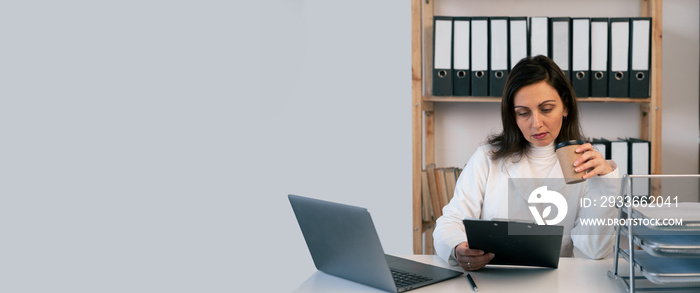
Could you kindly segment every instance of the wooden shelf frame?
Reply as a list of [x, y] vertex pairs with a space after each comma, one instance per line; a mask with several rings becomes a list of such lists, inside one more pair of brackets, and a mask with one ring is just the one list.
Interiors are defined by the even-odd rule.
[[[451, 102], [500, 102], [500, 97], [436, 97], [425, 94], [431, 92], [432, 70], [424, 70], [424, 63], [428, 69], [432, 66], [432, 38], [434, 7], [434, 0], [411, 0], [412, 66], [412, 205], [413, 254], [434, 254], [432, 232], [435, 225], [434, 221], [423, 223], [421, 215], [421, 172], [424, 166], [435, 162], [434, 115], [433, 111], [434, 103]], [[661, 174], [661, 166], [662, 61], [662, 0], [641, 0], [640, 17], [652, 17], [651, 46], [651, 85], [650, 97], [645, 99], [597, 97], [589, 98], [580, 98], [579, 102], [612, 103], [638, 103], [640, 107], [640, 128], [639, 137], [651, 141], [651, 174]], [[651, 180], [651, 195], [660, 194], [660, 180]]]
[[[424, 102], [474, 102], [501, 103], [501, 97], [486, 97], [466, 96], [462, 97], [454, 96], [424, 96], [423, 99]], [[578, 103], [650, 103], [651, 98], [622, 98], [600, 97], [591, 97], [587, 98], [577, 98]]]

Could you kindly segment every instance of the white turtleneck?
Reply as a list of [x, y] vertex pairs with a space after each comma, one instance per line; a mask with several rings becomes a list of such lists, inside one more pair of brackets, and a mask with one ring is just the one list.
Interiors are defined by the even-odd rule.
[[[453, 266], [458, 264], [454, 258], [454, 247], [462, 242], [467, 241], [465, 230], [462, 220], [466, 218], [479, 219], [495, 219], [534, 220], [527, 206], [527, 197], [531, 193], [530, 185], [545, 186], [564, 195], [569, 205], [567, 216], [560, 225], [564, 225], [564, 235], [561, 251], [561, 256], [572, 256], [574, 247], [590, 258], [597, 259], [605, 257], [612, 251], [613, 227], [583, 227], [576, 224], [579, 218], [611, 218], [615, 216], [615, 208], [599, 209], [583, 209], [578, 207], [579, 199], [585, 197], [598, 199], [602, 195], [613, 196], [619, 192], [620, 176], [615, 164], [611, 161], [614, 171], [603, 176], [598, 176], [577, 184], [568, 185], [564, 183], [563, 176], [554, 148], [554, 142], [549, 145], [542, 147], [531, 145], [530, 152], [517, 161], [507, 159], [491, 160], [489, 156], [491, 147], [487, 145], [481, 146], [470, 159], [457, 181], [454, 195], [450, 203], [443, 208], [443, 215], [438, 219], [434, 234], [434, 246], [438, 255]], [[509, 191], [509, 184], [514, 184], [516, 190]], [[517, 186], [522, 182], [526, 182], [527, 188]]]
[[533, 177], [534, 178], [546, 178], [550, 175], [558, 160], [558, 159], [554, 150], [554, 141], [548, 145], [543, 147], [538, 147], [531, 144], [530, 152], [527, 156], [529, 160]]

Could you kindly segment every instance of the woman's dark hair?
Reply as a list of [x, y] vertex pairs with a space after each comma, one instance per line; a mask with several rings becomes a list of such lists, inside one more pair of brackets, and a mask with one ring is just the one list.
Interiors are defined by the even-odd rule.
[[520, 158], [530, 150], [530, 144], [525, 138], [517, 125], [514, 106], [514, 97], [521, 88], [540, 82], [545, 81], [556, 90], [569, 113], [563, 121], [561, 130], [555, 139], [555, 143], [571, 140], [582, 140], [583, 134], [580, 126], [578, 110], [575, 93], [570, 83], [561, 70], [552, 60], [547, 57], [540, 55], [539, 56], [522, 58], [513, 68], [507, 78], [501, 104], [501, 117], [503, 129], [501, 133], [491, 135], [488, 139], [488, 143], [493, 147], [490, 155], [493, 160], [504, 158]]

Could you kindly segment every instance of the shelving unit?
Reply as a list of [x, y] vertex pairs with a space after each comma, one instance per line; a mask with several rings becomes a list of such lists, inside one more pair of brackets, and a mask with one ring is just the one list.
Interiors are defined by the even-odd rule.
[[[411, 9], [412, 29], [412, 174], [413, 224], [413, 253], [418, 254], [433, 254], [432, 241], [432, 232], [435, 222], [422, 222], [421, 211], [421, 172], [425, 165], [435, 163], [434, 103], [500, 103], [500, 97], [432, 97], [432, 71], [423, 68], [432, 68], [432, 42], [434, 2], [440, 0], [412, 0]], [[645, 99], [596, 97], [578, 98], [579, 103], [637, 103], [640, 108], [640, 128], [638, 137], [651, 141], [651, 174], [661, 174], [661, 138], [662, 62], [662, 0], [641, 0], [640, 16], [652, 18], [651, 63], [651, 86], [650, 97]], [[651, 195], [658, 195], [661, 187], [659, 180], [651, 180]], [[584, 0], [580, 5], [587, 5]]]

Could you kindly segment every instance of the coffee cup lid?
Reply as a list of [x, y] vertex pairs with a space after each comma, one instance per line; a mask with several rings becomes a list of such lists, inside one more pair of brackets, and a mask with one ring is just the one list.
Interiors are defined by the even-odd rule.
[[571, 145], [580, 145], [584, 144], [584, 142], [580, 140], [569, 140], [571, 141], [567, 141], [559, 143], [555, 146], [555, 150], [556, 150], [563, 147]]

